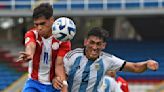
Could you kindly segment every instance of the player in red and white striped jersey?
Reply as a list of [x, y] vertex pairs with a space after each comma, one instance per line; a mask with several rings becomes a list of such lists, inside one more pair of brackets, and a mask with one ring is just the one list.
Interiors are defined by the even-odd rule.
[[[70, 41], [66, 42], [61, 42], [57, 40], [52, 36], [52, 32], [51, 27], [54, 21], [53, 14], [53, 10], [51, 5], [47, 3], [42, 3], [34, 9], [33, 15], [34, 25], [35, 28], [32, 29], [28, 31], [25, 35], [25, 52], [20, 52], [20, 56], [18, 60], [19, 61], [29, 62], [29, 70], [28, 68], [29, 74], [29, 78], [26, 82], [23, 92], [59, 92], [59, 90], [55, 89], [53, 86], [53, 80], [55, 77], [59, 77], [62, 80], [66, 80], [66, 78], [63, 63], [63, 57], [71, 48], [71, 46]], [[62, 88], [62, 92], [67, 92], [67, 86]]]

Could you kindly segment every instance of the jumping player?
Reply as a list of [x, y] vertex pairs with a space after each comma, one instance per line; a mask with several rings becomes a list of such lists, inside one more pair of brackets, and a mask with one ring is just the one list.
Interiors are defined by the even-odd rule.
[[66, 72], [68, 77], [67, 82], [68, 80], [68, 88], [69, 92], [102, 92], [98, 90], [100, 89], [102, 83], [102, 79], [107, 71], [107, 70], [126, 71], [134, 72], [138, 73], [146, 71], [148, 69], [153, 70], [157, 70], [158, 68], [158, 64], [157, 62], [153, 60], [149, 60], [141, 62], [134, 63], [123, 60], [113, 55], [103, 52], [102, 50], [105, 48], [108, 35], [108, 31], [107, 33], [106, 31], [96, 27], [96, 28], [91, 29], [88, 34], [85, 40], [84, 39], [84, 44], [85, 48], [78, 48], [74, 50], [72, 50], [66, 54], [63, 60], [64, 60], [64, 64]]
[[[20, 61], [29, 62], [29, 69], [28, 67], [29, 76], [28, 80], [27, 80], [23, 90], [23, 92], [60, 92], [52, 86], [56, 84], [54, 82], [53, 84], [53, 79], [56, 77], [60, 78], [61, 81], [65, 81], [66, 79], [63, 63], [63, 58], [66, 52], [67, 53], [71, 48], [71, 46], [70, 41], [66, 42], [61, 42], [57, 40], [52, 36], [52, 32], [51, 27], [54, 21], [53, 14], [53, 9], [51, 5], [47, 3], [42, 3], [34, 9], [33, 14], [34, 25], [34, 29], [29, 30], [25, 35], [25, 51], [20, 53], [19, 59], [16, 61]], [[62, 92], [67, 92], [67, 86], [64, 86], [60, 89], [62, 89]]]

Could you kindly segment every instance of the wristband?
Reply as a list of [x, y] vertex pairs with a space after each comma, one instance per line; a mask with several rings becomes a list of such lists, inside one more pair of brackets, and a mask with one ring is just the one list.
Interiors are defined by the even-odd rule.
[[68, 86], [68, 84], [66, 80], [63, 80], [63, 85]]

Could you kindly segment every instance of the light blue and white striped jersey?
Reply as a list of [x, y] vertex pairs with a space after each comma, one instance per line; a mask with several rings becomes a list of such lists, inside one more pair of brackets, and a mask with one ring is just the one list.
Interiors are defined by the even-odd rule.
[[121, 88], [121, 84], [120, 86], [115, 79], [111, 77], [106, 75], [106, 76], [103, 77], [103, 81], [101, 86], [99, 90], [98, 88], [99, 92], [123, 92]]
[[104, 76], [107, 70], [118, 70], [122, 69], [123, 65], [125, 65], [125, 61], [121, 59], [107, 53], [103, 52], [101, 52], [100, 56], [95, 61], [89, 60], [87, 58], [84, 53], [84, 49], [82, 48], [78, 48], [74, 50], [72, 50], [65, 55], [64, 60], [64, 65], [66, 72], [68, 76], [68, 86], [69, 92], [98, 92], [98, 89], [102, 83], [102, 79]]

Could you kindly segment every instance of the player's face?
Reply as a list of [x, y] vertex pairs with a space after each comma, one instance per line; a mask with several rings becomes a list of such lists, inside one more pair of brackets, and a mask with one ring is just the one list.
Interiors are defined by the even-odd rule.
[[47, 19], [44, 17], [40, 17], [36, 19], [34, 19], [34, 25], [35, 27], [38, 31], [39, 35], [43, 36], [43, 37], [47, 38], [52, 35], [52, 31], [51, 27], [53, 22], [52, 19], [52, 18]]
[[86, 40], [85, 38], [84, 45], [86, 48], [85, 52], [88, 59], [94, 60], [98, 58], [100, 54], [100, 52], [104, 49], [106, 44], [103, 40], [98, 37], [94, 36], [92, 36], [88, 37]]

